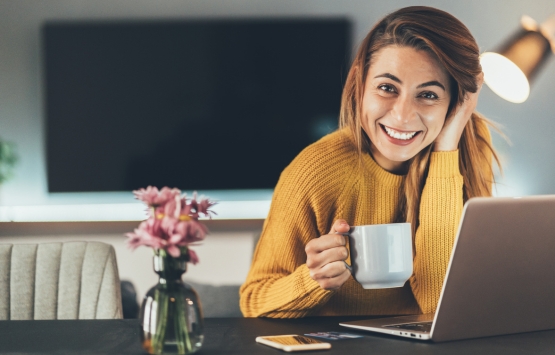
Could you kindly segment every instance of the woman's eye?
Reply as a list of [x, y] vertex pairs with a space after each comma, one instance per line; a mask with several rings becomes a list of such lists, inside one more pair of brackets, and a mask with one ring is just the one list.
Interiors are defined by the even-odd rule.
[[425, 92], [421, 94], [421, 98], [422, 97], [426, 99], [435, 100], [439, 98], [435, 93], [431, 92]]
[[388, 93], [395, 93], [396, 91], [395, 87], [391, 85], [385, 84], [383, 84], [378, 86], [379, 89]]

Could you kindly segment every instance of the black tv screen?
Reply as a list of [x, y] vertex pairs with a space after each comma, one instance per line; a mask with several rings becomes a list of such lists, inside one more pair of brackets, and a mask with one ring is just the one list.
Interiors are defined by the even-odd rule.
[[337, 127], [341, 93], [350, 54], [350, 23], [345, 19], [266, 19], [262, 20], [198, 20], [95, 22], [47, 22], [43, 27], [47, 170], [49, 192], [82, 192], [127, 191], [150, 185], [176, 187], [186, 190], [273, 189], [281, 172], [303, 148]]

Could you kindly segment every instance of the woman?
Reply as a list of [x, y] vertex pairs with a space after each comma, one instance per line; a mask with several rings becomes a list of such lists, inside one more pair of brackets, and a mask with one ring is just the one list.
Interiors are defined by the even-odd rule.
[[[303, 150], [283, 172], [275, 190], [269, 215], [265, 223], [246, 282], [241, 289], [241, 308], [244, 315], [282, 318], [312, 315], [381, 315], [431, 313], [436, 308], [464, 202], [473, 196], [490, 196], [493, 180], [492, 157], [497, 158], [491, 146], [486, 120], [474, 112], [483, 79], [476, 42], [466, 27], [449, 13], [427, 7], [407, 7], [386, 16], [369, 33], [362, 43], [348, 74], [341, 102], [340, 129]], [[414, 273], [404, 287], [366, 291], [352, 277], [344, 262], [348, 257], [347, 241], [340, 233], [348, 232], [352, 225], [411, 222], [414, 239]]]

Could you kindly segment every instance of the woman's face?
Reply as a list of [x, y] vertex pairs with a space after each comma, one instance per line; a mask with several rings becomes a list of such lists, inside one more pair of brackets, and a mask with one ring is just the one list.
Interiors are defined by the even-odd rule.
[[366, 79], [362, 105], [362, 127], [370, 139], [372, 156], [381, 167], [393, 173], [404, 173], [406, 169], [406, 162], [435, 140], [444, 125], [450, 101], [450, 91], [448, 74], [434, 57], [425, 51], [415, 49], [408, 47], [388, 46], [374, 53]]

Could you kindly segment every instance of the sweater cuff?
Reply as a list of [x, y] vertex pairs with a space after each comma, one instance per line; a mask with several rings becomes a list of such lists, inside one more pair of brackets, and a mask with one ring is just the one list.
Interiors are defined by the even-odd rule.
[[447, 178], [452, 177], [461, 176], [459, 168], [459, 150], [451, 151], [432, 152], [430, 158], [430, 163], [428, 175], [430, 177], [443, 178]]
[[323, 305], [331, 295], [335, 292], [328, 290], [322, 289], [317, 281], [313, 280], [310, 275], [310, 271], [305, 263], [301, 268], [300, 276], [298, 280], [299, 283], [297, 289], [298, 293], [300, 291], [299, 297], [308, 297], [312, 308], [318, 305]]

